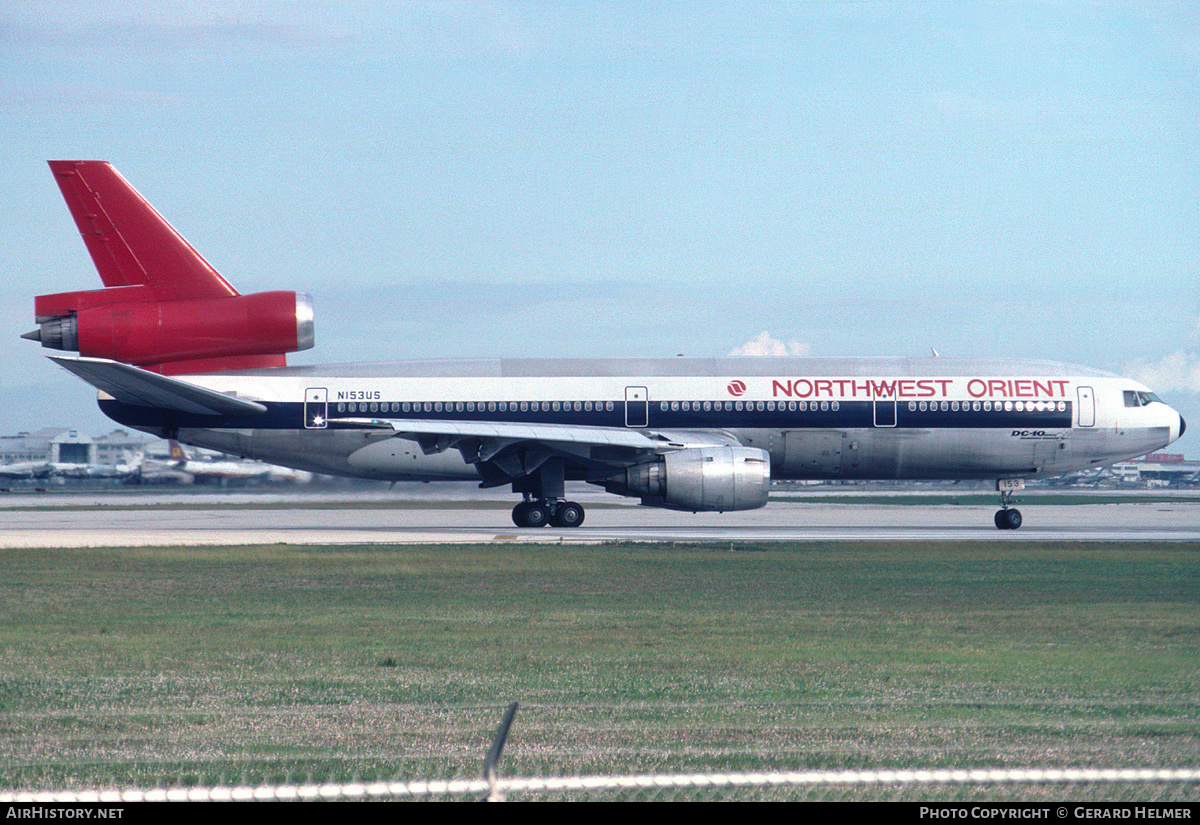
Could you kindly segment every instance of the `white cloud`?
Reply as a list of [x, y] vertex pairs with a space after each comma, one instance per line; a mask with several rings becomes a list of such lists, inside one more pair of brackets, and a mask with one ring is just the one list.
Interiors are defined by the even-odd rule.
[[1133, 363], [1126, 367], [1126, 375], [1141, 382], [1156, 392], [1182, 391], [1200, 395], [1200, 356], [1196, 352], [1185, 350], [1178, 350], [1153, 363]]
[[1157, 361], [1148, 363], [1140, 361], [1128, 363], [1125, 369], [1125, 375], [1144, 384], [1156, 392], [1162, 393], [1180, 391], [1200, 395], [1200, 337], [1200, 316], [1198, 316], [1185, 340], [1184, 347], [1163, 357]]
[[760, 335], [744, 344], [731, 350], [730, 356], [791, 356], [796, 357], [808, 355], [811, 348], [807, 343], [803, 343], [793, 340], [785, 343], [771, 337], [767, 331], [763, 331]]

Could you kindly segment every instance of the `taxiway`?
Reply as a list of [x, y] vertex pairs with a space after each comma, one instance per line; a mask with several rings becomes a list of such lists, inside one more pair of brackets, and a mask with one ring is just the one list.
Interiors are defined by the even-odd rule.
[[115, 546], [273, 544], [542, 543], [598, 543], [635, 541], [724, 542], [822, 541], [978, 541], [1001, 542], [1056, 541], [1200, 541], [1200, 503], [1186, 501], [1067, 505], [1024, 502], [1025, 525], [1017, 531], [997, 531], [991, 521], [995, 506], [930, 504], [775, 502], [762, 509], [732, 513], [681, 513], [627, 504], [600, 493], [581, 492], [578, 497], [587, 505], [587, 523], [576, 529], [517, 529], [510, 520], [511, 497], [452, 490], [437, 498], [381, 492], [330, 497], [305, 494], [53, 494], [17, 496], [0, 501], [0, 548]]

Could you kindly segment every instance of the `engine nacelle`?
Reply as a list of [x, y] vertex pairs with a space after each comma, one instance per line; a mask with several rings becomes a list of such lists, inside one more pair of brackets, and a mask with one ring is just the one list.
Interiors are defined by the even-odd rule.
[[711, 446], [686, 449], [665, 453], [655, 461], [627, 468], [624, 472], [601, 482], [608, 492], [630, 496], [641, 496], [643, 504], [692, 511], [726, 511], [756, 509], [767, 505], [770, 481], [770, 455], [763, 450], [744, 447]]
[[[77, 351], [84, 356], [111, 359], [168, 374], [283, 365], [285, 354], [313, 347], [314, 329], [311, 297], [301, 293], [279, 291], [198, 299], [104, 302], [115, 289], [39, 297], [39, 329], [23, 337], [39, 339], [44, 347]], [[51, 306], [53, 314], [40, 314]]]

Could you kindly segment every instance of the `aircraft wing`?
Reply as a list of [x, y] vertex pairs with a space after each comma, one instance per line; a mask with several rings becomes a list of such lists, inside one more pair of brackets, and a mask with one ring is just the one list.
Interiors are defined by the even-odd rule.
[[466, 438], [497, 439], [513, 441], [580, 443], [599, 446], [612, 446], [651, 450], [661, 447], [660, 443], [638, 430], [622, 430], [600, 427], [576, 427], [552, 424], [429, 420], [338, 419], [338, 424], [391, 429], [397, 437], [420, 442], [429, 440], [440, 441], [443, 449]]
[[[551, 424], [454, 420], [337, 419], [338, 425], [392, 430], [394, 437], [416, 442], [425, 455], [452, 449], [459, 449], [465, 462], [477, 465], [484, 476], [483, 486], [496, 486], [533, 472], [550, 458], [558, 456], [573, 466], [600, 473], [650, 460], [655, 454], [699, 446], [730, 446], [739, 444], [733, 436], [722, 432], [696, 431], [662, 431]], [[349, 463], [369, 466], [389, 451], [385, 441], [365, 446], [349, 457]]]
[[206, 415], [254, 415], [266, 412], [267, 407], [256, 402], [232, 396], [112, 360], [98, 358], [50, 356], [51, 360], [119, 401], [134, 405], [178, 410], [183, 412]]
[[425, 452], [433, 452], [452, 447], [465, 439], [480, 439], [492, 441], [578, 444], [599, 447], [621, 447], [635, 450], [656, 452], [702, 446], [740, 444], [731, 434], [706, 431], [667, 431], [553, 424], [450, 420], [369, 419], [337, 419], [337, 424], [361, 427], [390, 428], [396, 436], [435, 447]]

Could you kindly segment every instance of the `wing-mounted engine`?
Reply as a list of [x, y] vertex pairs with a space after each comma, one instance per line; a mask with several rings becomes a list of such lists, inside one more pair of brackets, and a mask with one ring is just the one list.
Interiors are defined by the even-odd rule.
[[599, 483], [609, 492], [621, 495], [642, 497], [642, 504], [691, 511], [726, 511], [756, 509], [765, 506], [768, 498], [770, 479], [770, 456], [765, 451], [754, 448], [726, 446], [710, 446], [666, 452], [652, 462], [634, 465]]

